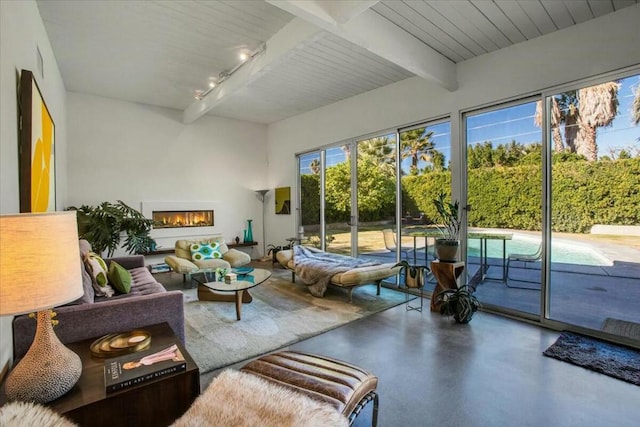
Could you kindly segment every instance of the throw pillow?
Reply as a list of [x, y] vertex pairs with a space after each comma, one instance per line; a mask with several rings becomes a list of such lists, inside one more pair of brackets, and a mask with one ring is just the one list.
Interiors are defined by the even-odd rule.
[[121, 293], [128, 294], [131, 290], [131, 284], [132, 280], [131, 273], [115, 261], [111, 261], [108, 272], [108, 279], [115, 289]]
[[210, 259], [217, 259], [222, 258], [222, 254], [220, 250], [220, 245], [216, 242], [212, 243], [195, 243], [190, 246], [191, 256], [193, 260], [198, 261]]
[[114, 291], [108, 283], [107, 270], [106, 264], [102, 258], [93, 252], [90, 252], [86, 254], [84, 261], [85, 266], [92, 279], [93, 285], [97, 296], [104, 296], [111, 297], [114, 293]]

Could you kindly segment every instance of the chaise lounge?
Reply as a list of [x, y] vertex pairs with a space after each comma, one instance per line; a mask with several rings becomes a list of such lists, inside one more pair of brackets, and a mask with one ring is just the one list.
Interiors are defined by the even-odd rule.
[[[276, 257], [281, 265], [292, 271], [292, 282], [296, 282], [296, 273], [305, 284], [309, 285], [310, 292], [315, 296], [322, 297], [328, 283], [344, 289], [348, 292], [348, 301], [352, 303], [352, 292], [355, 287], [376, 283], [377, 287], [377, 295], [380, 295], [381, 282], [385, 279], [396, 275], [401, 271], [401, 267], [396, 267], [394, 262], [381, 264], [368, 262], [361, 266], [349, 267], [341, 263], [342, 259], [358, 260], [357, 259], [334, 254], [329, 254], [318, 249], [302, 246], [294, 246], [294, 248], [277, 252]], [[319, 280], [325, 282], [318, 284], [315, 275], [309, 275], [303, 270], [301, 265], [296, 265], [296, 259], [301, 259], [294, 256], [295, 251], [304, 252], [311, 257], [315, 258], [316, 265], [324, 266], [327, 270], [327, 277]]]

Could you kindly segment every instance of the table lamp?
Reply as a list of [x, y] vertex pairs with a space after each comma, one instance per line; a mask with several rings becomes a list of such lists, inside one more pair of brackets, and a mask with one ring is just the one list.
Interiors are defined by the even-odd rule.
[[43, 403], [51, 401], [67, 393], [75, 384], [81, 375], [82, 365], [79, 356], [63, 345], [54, 333], [52, 322], [52, 308], [75, 300], [84, 295], [80, 266], [76, 211], [30, 214], [0, 215], [0, 315], [5, 316], [37, 312], [37, 325], [34, 340], [28, 352], [9, 374], [5, 386], [7, 399]]

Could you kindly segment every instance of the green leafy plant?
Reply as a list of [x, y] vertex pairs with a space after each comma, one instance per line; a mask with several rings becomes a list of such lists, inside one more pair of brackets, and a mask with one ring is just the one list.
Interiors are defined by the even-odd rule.
[[430, 272], [429, 268], [426, 266], [421, 266], [417, 265], [413, 266], [409, 264], [406, 260], [402, 260], [393, 266], [393, 268], [397, 267], [401, 267], [404, 271], [405, 279], [405, 285], [408, 287], [417, 287], [419, 288], [423, 286], [426, 279], [426, 275]]
[[155, 246], [155, 242], [150, 236], [150, 231], [154, 222], [146, 218], [137, 210], [118, 199], [117, 203], [104, 202], [96, 206], [83, 205], [78, 208], [70, 206], [67, 210], [77, 210], [78, 220], [78, 233], [80, 238], [85, 239], [90, 243], [94, 252], [101, 254], [106, 250], [108, 258], [113, 256], [114, 251], [120, 246], [121, 238], [126, 235], [123, 247], [129, 253], [139, 254], [152, 250]]
[[452, 203], [445, 200], [445, 194], [441, 192], [433, 201], [435, 207], [440, 218], [441, 225], [436, 224], [436, 227], [440, 230], [445, 240], [459, 240], [461, 221], [459, 215], [459, 201]]
[[439, 293], [434, 297], [436, 305], [440, 305], [440, 311], [442, 315], [453, 316], [455, 322], [464, 324], [470, 322], [474, 314], [481, 306], [480, 302], [472, 293], [469, 286], [465, 285], [455, 289], [447, 289]]

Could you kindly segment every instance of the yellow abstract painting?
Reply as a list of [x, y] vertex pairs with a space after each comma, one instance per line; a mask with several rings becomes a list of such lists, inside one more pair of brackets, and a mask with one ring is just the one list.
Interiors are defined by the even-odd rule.
[[275, 214], [291, 214], [290, 187], [281, 187], [275, 189]]
[[21, 78], [21, 105], [23, 113], [22, 118], [23, 129], [21, 135], [21, 156], [25, 156], [21, 163], [21, 193], [21, 212], [39, 212], [56, 211], [55, 190], [55, 125], [34, 78], [32, 73], [27, 70], [23, 70]]

